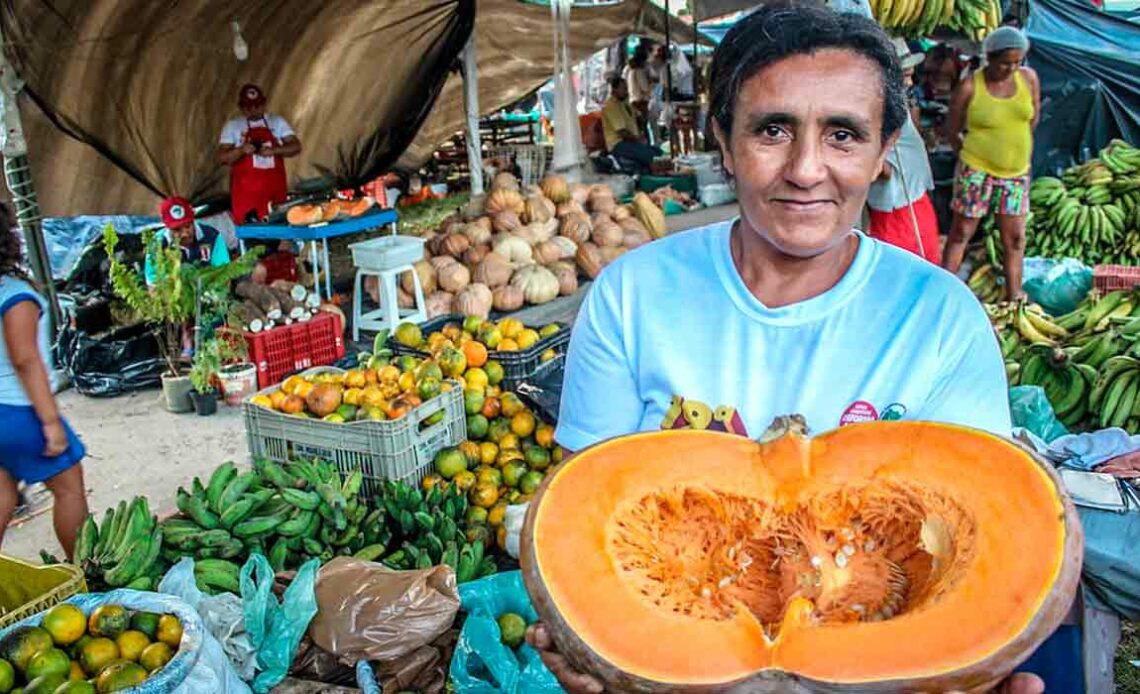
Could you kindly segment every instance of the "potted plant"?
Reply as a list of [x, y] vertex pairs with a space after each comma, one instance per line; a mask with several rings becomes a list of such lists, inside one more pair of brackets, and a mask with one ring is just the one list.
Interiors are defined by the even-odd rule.
[[[226, 294], [232, 280], [250, 273], [259, 253], [253, 250], [225, 266], [202, 268], [182, 264], [180, 250], [166, 246], [154, 254], [155, 281], [149, 286], [140, 272], [115, 255], [119, 235], [109, 223], [104, 230], [104, 248], [110, 262], [110, 278], [114, 293], [150, 326], [168, 368], [162, 377], [164, 401], [169, 411], [178, 413], [191, 411], [193, 407], [190, 395], [193, 385], [189, 377], [183, 374], [180, 362], [181, 352], [181, 331], [198, 314], [202, 295]], [[143, 232], [143, 249], [150, 249], [157, 243], [154, 229]]]
[[208, 416], [216, 413], [217, 407], [218, 392], [213, 383], [216, 376], [222, 365], [220, 351], [217, 345], [220, 341], [215, 338], [205, 342], [196, 352], [193, 358], [189, 374], [189, 378], [193, 387], [191, 397], [195, 410], [199, 416]]

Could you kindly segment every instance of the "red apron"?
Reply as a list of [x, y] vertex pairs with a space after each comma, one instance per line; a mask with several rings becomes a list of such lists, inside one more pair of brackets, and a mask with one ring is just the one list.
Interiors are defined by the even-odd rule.
[[[283, 157], [278, 156], [272, 157], [272, 166], [256, 166], [256, 159], [268, 159], [255, 155], [245, 155], [232, 166], [231, 175], [231, 213], [235, 224], [244, 224], [252, 211], [258, 220], [262, 220], [268, 215], [270, 203], [281, 203], [287, 199], [287, 179]], [[247, 129], [243, 137], [242, 145], [250, 143], [256, 144], [268, 142], [274, 148], [281, 144], [269, 128], [265, 119], [261, 119], [264, 125], [255, 126], [247, 119]]]

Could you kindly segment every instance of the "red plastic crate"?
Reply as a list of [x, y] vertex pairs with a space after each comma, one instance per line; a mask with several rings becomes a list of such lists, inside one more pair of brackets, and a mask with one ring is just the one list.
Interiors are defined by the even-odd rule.
[[323, 312], [317, 314], [309, 321], [288, 326], [280, 326], [266, 332], [244, 334], [250, 360], [257, 368], [258, 388], [263, 389], [280, 382], [290, 374], [313, 367], [332, 364], [345, 355], [342, 323], [336, 314]]
[[1093, 272], [1093, 287], [1102, 292], [1120, 289], [1128, 289], [1140, 284], [1140, 266], [1112, 265], [1096, 265]]

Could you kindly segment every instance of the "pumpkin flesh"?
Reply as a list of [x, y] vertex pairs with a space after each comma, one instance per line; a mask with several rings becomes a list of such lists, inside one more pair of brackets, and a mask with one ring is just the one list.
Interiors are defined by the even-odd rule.
[[1008, 673], [1049, 634], [1067, 611], [1079, 576], [1081, 531], [1071, 506], [1058, 491], [1054, 477], [1026, 452], [996, 437], [951, 425], [894, 422], [855, 425], [811, 439], [790, 435], [762, 445], [741, 437], [707, 432], [662, 432], [614, 439], [580, 453], [554, 472], [533, 502], [523, 537], [524, 576], [541, 618], [551, 622], [556, 642], [580, 667], [599, 673], [614, 689], [718, 689], [761, 680], [797, 680], [830, 690], [890, 691], [915, 688], [935, 690], [977, 686]]

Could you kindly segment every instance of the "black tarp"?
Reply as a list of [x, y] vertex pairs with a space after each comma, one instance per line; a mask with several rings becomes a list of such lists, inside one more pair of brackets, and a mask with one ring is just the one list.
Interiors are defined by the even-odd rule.
[[1098, 10], [1085, 0], [1033, 0], [1026, 28], [1031, 44], [1028, 62], [1040, 75], [1042, 87], [1042, 116], [1035, 133], [1033, 169], [1038, 175], [1053, 174], [1060, 167], [1066, 167], [1093, 155], [1114, 137], [1140, 145], [1140, 25]]

